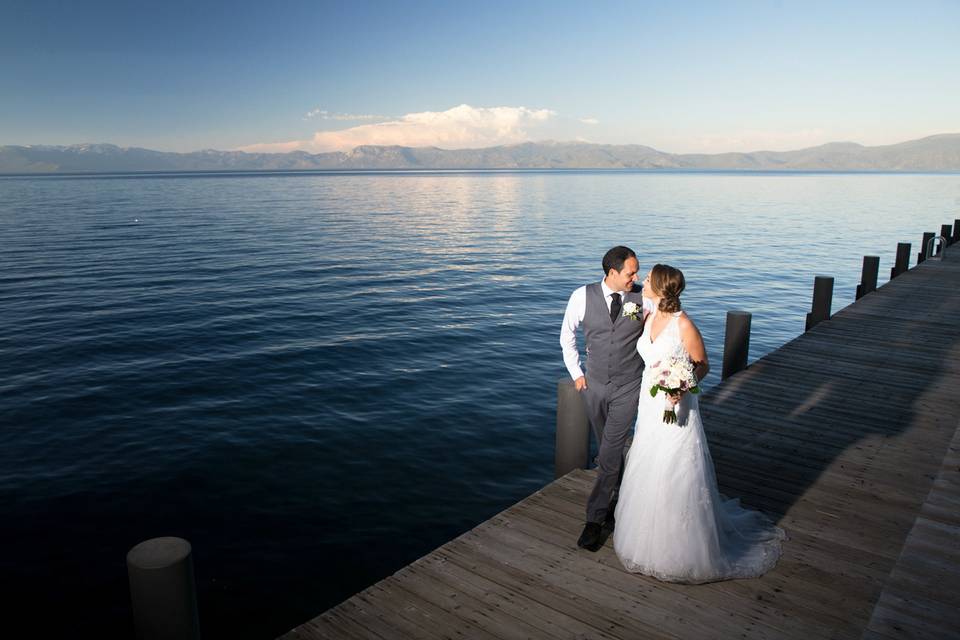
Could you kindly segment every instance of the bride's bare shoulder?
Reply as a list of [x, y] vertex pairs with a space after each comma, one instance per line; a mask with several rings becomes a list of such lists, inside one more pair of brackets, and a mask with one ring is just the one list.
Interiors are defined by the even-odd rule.
[[681, 332], [692, 331], [698, 331], [697, 326], [684, 310], [677, 312], [678, 321], [678, 325], [681, 331]]

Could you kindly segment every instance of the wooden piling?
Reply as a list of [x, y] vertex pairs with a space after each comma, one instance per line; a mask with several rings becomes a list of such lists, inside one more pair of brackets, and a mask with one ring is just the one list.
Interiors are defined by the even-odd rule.
[[942, 224], [940, 231], [940, 235], [944, 240], [940, 248], [940, 252], [941, 251], [946, 248], [951, 241], [952, 235], [952, 226], [949, 224]]
[[832, 305], [832, 297], [834, 282], [834, 278], [829, 276], [816, 276], [815, 279], [811, 312], [806, 315], [806, 326], [805, 330], [809, 330], [822, 321], [829, 319]]
[[929, 242], [936, 234], [933, 232], [924, 232], [917, 260], [917, 264], [921, 263], [925, 260], [926, 256], [927, 247]]
[[878, 277], [879, 261], [879, 256], [864, 256], [862, 269], [861, 280], [857, 287], [855, 297], [858, 300], [864, 296], [876, 290]]
[[558, 381], [557, 390], [557, 406], [555, 452], [555, 477], [559, 478], [573, 470], [586, 468], [589, 456], [590, 430], [585, 405], [579, 391], [577, 391], [573, 380], [565, 376]]
[[909, 269], [909, 260], [911, 248], [911, 243], [901, 243], [900, 242], [897, 246], [896, 258], [894, 267], [891, 268], [890, 280], [891, 280], [905, 272]]
[[752, 317], [751, 313], [743, 311], [728, 311], [726, 317], [722, 373], [723, 380], [747, 368]]
[[131, 549], [127, 555], [127, 566], [136, 637], [140, 640], [199, 640], [200, 636], [191, 545], [188, 541], [177, 537], [159, 537], [142, 542]]

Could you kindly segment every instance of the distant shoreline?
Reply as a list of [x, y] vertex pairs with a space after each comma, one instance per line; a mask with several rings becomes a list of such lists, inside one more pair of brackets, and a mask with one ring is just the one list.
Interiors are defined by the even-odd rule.
[[839, 170], [763, 169], [699, 169], [665, 168], [461, 168], [454, 169], [440, 168], [408, 169], [310, 169], [242, 170], [98, 171], [42, 172], [0, 172], [0, 178], [149, 178], [200, 177], [313, 176], [422, 175], [543, 174], [680, 174], [761, 176], [781, 175], [960, 175], [960, 170], [867, 170], [863, 169]]
[[0, 175], [79, 174], [230, 173], [465, 172], [607, 171], [612, 172], [706, 172], [925, 173], [960, 172], [960, 133], [942, 134], [896, 144], [870, 147], [851, 142], [837, 142], [791, 151], [764, 151], [703, 154], [673, 154], [642, 145], [610, 145], [574, 142], [535, 142], [473, 149], [442, 149], [437, 147], [359, 146], [347, 152], [322, 152], [255, 153], [211, 150], [180, 153], [104, 144], [87, 144], [67, 146], [0, 146]]

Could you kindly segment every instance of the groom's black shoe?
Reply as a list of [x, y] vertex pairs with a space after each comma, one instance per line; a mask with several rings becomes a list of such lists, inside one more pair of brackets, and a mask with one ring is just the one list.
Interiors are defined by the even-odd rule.
[[587, 522], [584, 527], [583, 531], [577, 543], [578, 546], [592, 552], [599, 550], [602, 545], [605, 538], [602, 534], [603, 533], [601, 524], [592, 522]]

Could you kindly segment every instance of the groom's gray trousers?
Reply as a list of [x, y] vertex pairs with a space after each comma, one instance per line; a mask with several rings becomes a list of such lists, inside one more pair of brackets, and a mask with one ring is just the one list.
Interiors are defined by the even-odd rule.
[[599, 445], [597, 479], [587, 502], [586, 521], [599, 523], [604, 520], [611, 502], [618, 491], [623, 469], [623, 451], [627, 440], [636, 422], [641, 381], [640, 376], [623, 384], [612, 382], [604, 383], [591, 378], [588, 371], [586, 378], [587, 386], [581, 393], [585, 403], [589, 420]]

